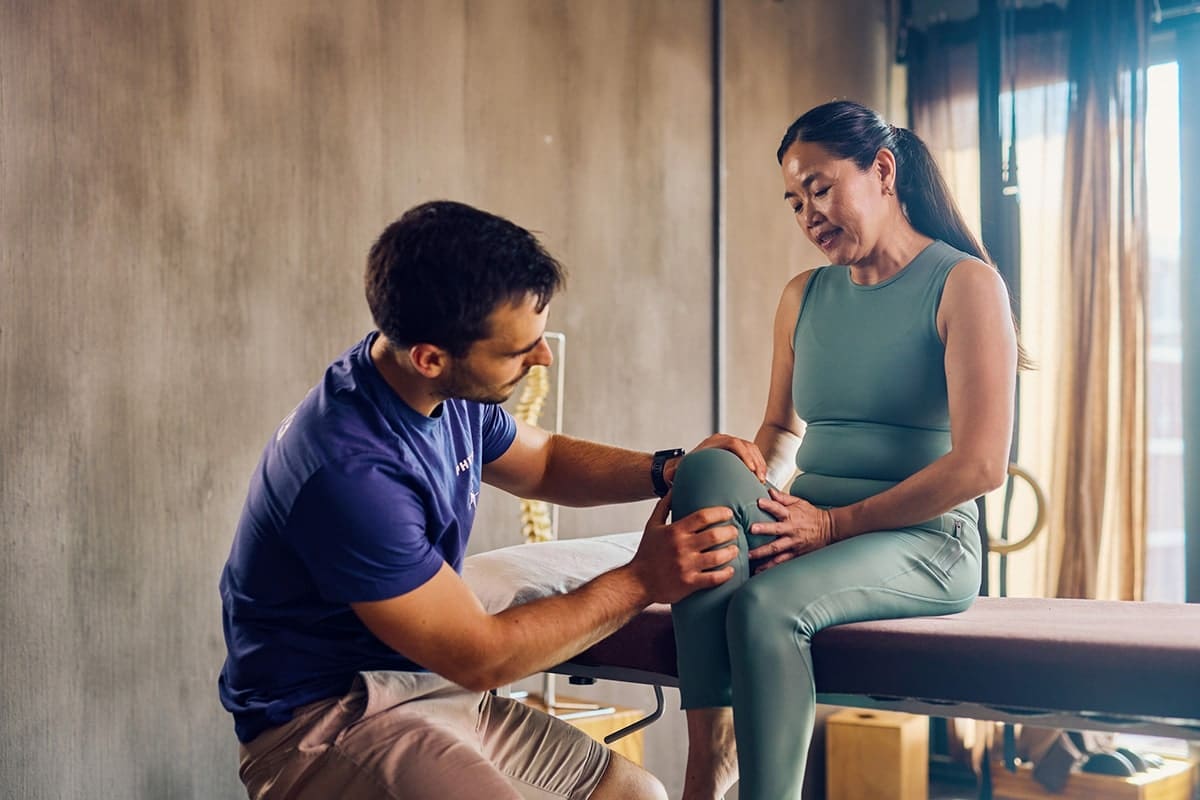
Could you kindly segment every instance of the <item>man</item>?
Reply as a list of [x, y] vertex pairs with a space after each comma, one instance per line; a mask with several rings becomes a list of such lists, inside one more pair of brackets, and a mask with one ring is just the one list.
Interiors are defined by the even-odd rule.
[[[552, 361], [543, 336], [549, 301], [562, 282], [561, 268], [529, 232], [499, 217], [457, 203], [437, 202], [415, 207], [385, 230], [369, 253], [365, 293], [378, 330], [341, 356], [271, 437], [256, 471], [220, 585], [228, 656], [219, 680], [222, 703], [233, 715], [241, 749], [241, 776], [252, 798], [624, 798], [664, 796], [659, 781], [561, 721], [486, 691], [557, 664], [611, 633], [651, 602], [670, 602], [730, 578], [731, 510], [708, 508], [667, 525], [668, 500], [659, 500], [632, 561], [566, 594], [489, 615], [459, 577], [482, 480], [516, 495], [570, 505], [624, 502], [665, 494], [680, 451], [643, 454], [547, 433], [514, 420], [500, 407], [531, 366]], [[751, 442], [715, 435], [699, 445], [731, 449], [762, 477], [766, 466]]]

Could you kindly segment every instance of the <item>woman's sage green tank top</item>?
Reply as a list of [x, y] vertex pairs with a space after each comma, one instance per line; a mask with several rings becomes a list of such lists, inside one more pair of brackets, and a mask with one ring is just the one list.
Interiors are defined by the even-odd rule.
[[936, 328], [936, 316], [947, 276], [954, 265], [971, 256], [936, 240], [891, 278], [869, 287], [852, 283], [848, 266], [829, 266], [817, 268], [807, 283], [793, 338], [795, 356], [792, 388], [795, 411], [808, 424], [795, 460], [801, 473], [791, 487], [792, 493], [820, 506], [843, 506], [884, 491], [950, 451], [950, 430], [943, 344]]

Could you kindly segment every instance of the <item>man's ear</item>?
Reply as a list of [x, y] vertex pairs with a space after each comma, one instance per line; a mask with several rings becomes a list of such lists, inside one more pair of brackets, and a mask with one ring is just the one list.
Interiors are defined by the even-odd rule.
[[418, 344], [410, 347], [408, 351], [409, 360], [418, 373], [428, 379], [436, 379], [444, 372], [448, 365], [450, 358], [448, 353], [443, 349], [431, 344]]

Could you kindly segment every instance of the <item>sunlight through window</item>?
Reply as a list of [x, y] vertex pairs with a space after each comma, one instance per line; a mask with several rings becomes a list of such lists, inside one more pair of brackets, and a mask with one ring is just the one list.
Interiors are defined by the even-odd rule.
[[1147, 510], [1148, 518], [1145, 596], [1147, 600], [1180, 602], [1184, 601], [1183, 444], [1181, 279], [1181, 220], [1178, 65], [1175, 61], [1152, 66], [1148, 71], [1147, 136], [1148, 217], [1150, 260], [1147, 311], [1148, 335], [1148, 447]]

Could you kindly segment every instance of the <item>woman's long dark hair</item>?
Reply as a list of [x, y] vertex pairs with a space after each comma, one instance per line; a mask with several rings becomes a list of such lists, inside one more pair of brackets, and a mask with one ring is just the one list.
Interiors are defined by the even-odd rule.
[[838, 158], [853, 161], [860, 170], [868, 170], [881, 148], [888, 148], [896, 159], [896, 194], [911, 224], [920, 233], [942, 241], [987, 263], [993, 263], [983, 246], [968, 228], [936, 164], [924, 143], [912, 131], [891, 126], [875, 111], [852, 101], [838, 100], [815, 107], [793, 122], [784, 136], [776, 156], [780, 164], [788, 149], [797, 142], [818, 143]]
[[[968, 228], [936, 163], [923, 141], [910, 130], [889, 125], [876, 111], [851, 101], [837, 100], [812, 108], [789, 126], [776, 153], [780, 165], [788, 149], [797, 142], [817, 143], [837, 158], [853, 161], [860, 170], [868, 170], [881, 148], [888, 148], [896, 159], [896, 195], [913, 229], [931, 238], [938, 239], [995, 267], [994, 263], [981, 243]], [[1021, 369], [1031, 368], [1032, 362], [1018, 343], [1018, 364]]]

